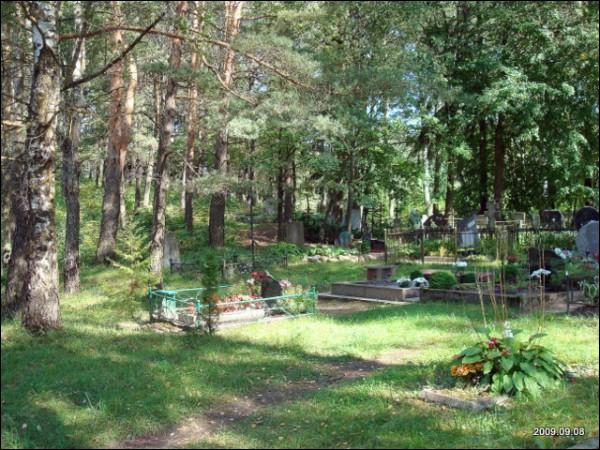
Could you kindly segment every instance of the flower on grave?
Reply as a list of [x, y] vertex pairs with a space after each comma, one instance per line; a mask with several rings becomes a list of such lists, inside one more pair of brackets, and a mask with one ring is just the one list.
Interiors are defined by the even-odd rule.
[[451, 368], [451, 375], [455, 377], [462, 376], [467, 376], [471, 374], [475, 374], [483, 371], [483, 363], [479, 362], [474, 363], [460, 364]]
[[554, 249], [554, 253], [562, 259], [565, 260], [569, 257], [567, 256], [569, 256], [567, 251], [563, 251], [562, 249], [557, 247], [557, 248]]
[[512, 263], [516, 263], [518, 261], [518, 257], [515, 255], [509, 255], [507, 258], [507, 262]]
[[498, 346], [498, 342], [497, 338], [493, 337], [487, 342], [488, 349], [492, 349]]
[[455, 267], [459, 268], [463, 268], [467, 267], [468, 264], [467, 261], [458, 261], [455, 263]]
[[280, 280], [279, 283], [282, 289], [284, 289], [284, 290], [289, 288], [293, 285], [292, 284], [289, 280], [283, 279], [285, 280]]
[[506, 338], [513, 338], [514, 336], [509, 321], [505, 321], [504, 323], [503, 336]]
[[250, 278], [246, 280], [246, 284], [251, 286], [255, 284], [255, 280], [254, 278]]
[[546, 276], [551, 274], [551, 271], [541, 268], [535, 271], [530, 274], [530, 278], [541, 278], [542, 276]]
[[427, 279], [423, 277], [419, 277], [412, 280], [412, 286], [410, 287], [422, 287], [427, 288], [429, 287], [429, 283]]

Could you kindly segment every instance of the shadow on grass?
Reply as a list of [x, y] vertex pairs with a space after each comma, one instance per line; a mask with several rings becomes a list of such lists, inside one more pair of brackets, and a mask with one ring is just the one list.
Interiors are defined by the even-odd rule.
[[24, 334], [16, 336], [12, 342], [2, 342], [2, 425], [3, 441], [11, 441], [16, 446], [62, 448], [98, 446], [123, 438], [162, 430], [176, 423], [188, 414], [195, 415], [215, 404], [243, 395], [275, 388], [295, 380], [319, 378], [323, 365], [339, 362], [345, 358], [317, 356], [306, 352], [298, 345], [267, 345], [218, 337], [202, 337], [191, 334], [171, 336], [150, 333], [120, 334], [98, 328], [95, 333], [70, 329], [52, 333], [37, 339]]

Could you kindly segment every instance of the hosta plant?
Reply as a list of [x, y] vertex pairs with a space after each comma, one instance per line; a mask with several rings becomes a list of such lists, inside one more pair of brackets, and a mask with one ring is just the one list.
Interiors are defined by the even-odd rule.
[[503, 337], [493, 337], [489, 329], [482, 330], [487, 337], [475, 345], [466, 348], [454, 357], [455, 363], [452, 367], [451, 375], [467, 382], [489, 388], [494, 394], [537, 396], [541, 390], [556, 384], [565, 377], [565, 367], [554, 355], [551, 351], [539, 343], [539, 339], [546, 335], [540, 333], [532, 336], [525, 341], [518, 340], [513, 335], [510, 325], [506, 322]]

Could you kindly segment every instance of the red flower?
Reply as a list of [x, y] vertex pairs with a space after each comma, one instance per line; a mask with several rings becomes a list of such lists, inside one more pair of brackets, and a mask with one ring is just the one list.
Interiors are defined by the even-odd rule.
[[488, 341], [488, 349], [492, 349], [498, 346], [497, 338], [493, 337]]

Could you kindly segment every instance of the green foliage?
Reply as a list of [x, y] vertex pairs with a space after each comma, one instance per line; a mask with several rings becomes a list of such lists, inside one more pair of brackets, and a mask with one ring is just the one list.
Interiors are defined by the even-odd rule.
[[599, 292], [600, 292], [598, 275], [596, 275], [592, 281], [584, 281], [580, 282], [580, 288], [582, 289], [585, 300], [590, 303], [594, 305], [598, 305], [599, 301]]
[[430, 287], [433, 289], [450, 289], [454, 287], [458, 284], [457, 280], [454, 274], [450, 272], [445, 271], [441, 271], [432, 273], [430, 279]]
[[310, 256], [318, 255], [321, 256], [334, 257], [344, 255], [356, 255], [359, 253], [357, 249], [353, 248], [349, 248], [337, 246], [321, 245], [317, 245], [308, 249], [307, 254]]
[[536, 343], [545, 334], [535, 334], [526, 341], [522, 342], [511, 336], [500, 338], [491, 336], [488, 330], [487, 339], [465, 349], [455, 356], [456, 363], [451, 370], [453, 376], [460, 377], [481, 386], [490, 386], [492, 392], [497, 394], [538, 396], [542, 389], [549, 388], [565, 377], [565, 366], [544, 346]]
[[208, 253], [203, 266], [202, 284], [205, 289], [202, 294], [202, 306], [200, 310], [200, 315], [203, 321], [205, 331], [209, 334], [213, 334], [216, 330], [219, 318], [219, 311], [218, 307], [219, 299], [218, 287], [219, 285], [220, 273], [218, 261], [213, 253]]
[[149, 271], [149, 252], [150, 242], [145, 229], [139, 225], [132, 221], [127, 224], [119, 233], [117, 250], [115, 252], [116, 258], [109, 260], [111, 265], [116, 268], [125, 275], [126, 282], [115, 287], [112, 291], [112, 295], [116, 297], [120, 300], [125, 300], [133, 318], [139, 302], [144, 301], [149, 287], [155, 285], [160, 281], [158, 277]]
[[508, 282], [512, 283], [517, 282], [519, 278], [519, 274], [521, 273], [521, 266], [516, 263], [509, 263], [502, 266], [503, 275], [503, 279]]
[[422, 271], [418, 269], [411, 271], [410, 275], [409, 275], [411, 280], [413, 280], [417, 278], [421, 278], [425, 276], [424, 275]]
[[461, 277], [461, 283], [475, 283], [476, 281], [476, 274], [473, 272], [466, 272], [468, 273], [463, 273]]

